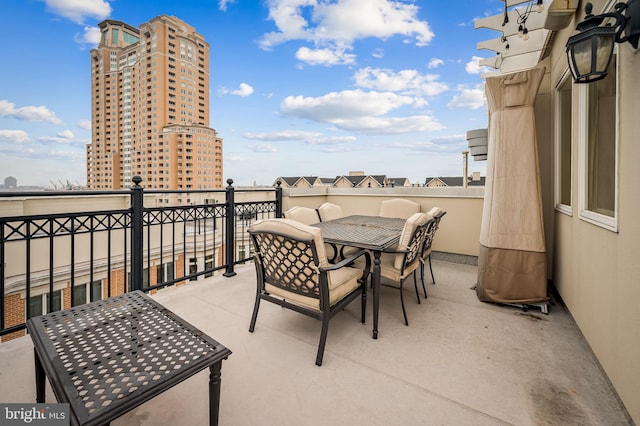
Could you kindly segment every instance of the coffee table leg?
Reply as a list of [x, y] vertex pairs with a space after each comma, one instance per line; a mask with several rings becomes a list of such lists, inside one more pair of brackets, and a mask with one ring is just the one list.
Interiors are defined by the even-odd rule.
[[35, 369], [36, 387], [36, 403], [45, 403], [45, 373], [38, 354], [34, 348]]
[[210, 426], [217, 426], [218, 424], [219, 407], [221, 388], [221, 367], [222, 361], [219, 361], [209, 367], [210, 371], [209, 382], [209, 410]]
[[374, 257], [372, 278], [373, 286], [373, 299], [374, 297], [373, 306], [373, 338], [377, 340], [378, 334], [378, 322], [379, 300], [380, 274], [380, 261], [381, 251], [374, 251]]

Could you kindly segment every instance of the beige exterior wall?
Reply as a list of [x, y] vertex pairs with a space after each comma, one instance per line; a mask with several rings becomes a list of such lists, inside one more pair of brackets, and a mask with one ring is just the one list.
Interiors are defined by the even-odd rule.
[[426, 212], [436, 205], [448, 212], [442, 220], [433, 245], [433, 250], [473, 256], [478, 256], [480, 226], [482, 214], [484, 188], [447, 188], [405, 187], [400, 188], [336, 188], [284, 189], [283, 194], [283, 211], [297, 205], [314, 208], [325, 202], [331, 202], [342, 206], [345, 215], [359, 214], [368, 215], [377, 215], [382, 201], [394, 198], [405, 198], [421, 204], [421, 211]]
[[[553, 245], [554, 252], [553, 282], [634, 421], [640, 422], [640, 264], [638, 257], [640, 253], [640, 187], [638, 183], [638, 170], [640, 122], [638, 115], [640, 108], [640, 87], [638, 83], [640, 56], [628, 43], [618, 45], [619, 94], [618, 137], [618, 230], [614, 232], [580, 218], [578, 184], [580, 180], [578, 149], [581, 142], [578, 136], [578, 99], [579, 85], [573, 86], [572, 139], [572, 215], [554, 210]], [[577, 19], [568, 28], [557, 33], [552, 47], [548, 72], [551, 97], [555, 98], [554, 88], [567, 68], [564, 48], [568, 37], [574, 32], [575, 24], [584, 18], [582, 7], [577, 14]], [[595, 0], [593, 10], [596, 14], [601, 12], [606, 2], [602, 0]], [[549, 167], [543, 161], [541, 169]]]

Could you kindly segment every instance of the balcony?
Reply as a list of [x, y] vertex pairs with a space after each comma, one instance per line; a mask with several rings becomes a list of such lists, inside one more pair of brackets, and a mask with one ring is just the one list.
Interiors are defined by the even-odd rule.
[[[169, 279], [148, 258], [130, 261], [150, 271], [146, 277], [124, 273], [126, 289], [142, 285], [156, 300], [232, 350], [233, 354], [223, 363], [220, 423], [230, 425], [263, 424], [518, 424], [628, 424], [632, 422], [568, 310], [557, 296], [548, 316], [536, 310], [480, 303], [471, 288], [477, 281], [477, 268], [474, 264], [482, 203], [482, 189], [449, 190], [411, 188], [353, 189], [283, 191], [283, 196], [271, 189], [264, 192], [236, 191], [230, 198], [228, 189], [215, 196], [227, 202], [205, 199], [185, 207], [146, 208], [144, 239], [136, 252], [153, 252], [159, 260], [176, 250], [183, 260], [174, 261]], [[323, 367], [314, 364], [320, 329], [320, 322], [263, 302], [254, 334], [247, 332], [255, 294], [255, 271], [243, 241], [247, 225], [256, 218], [272, 216], [293, 205], [315, 206], [329, 197], [343, 205], [348, 213], [373, 213], [381, 198], [393, 196], [420, 199], [423, 206], [440, 205], [449, 211], [436, 238], [433, 270], [438, 284], [428, 284], [429, 298], [417, 305], [411, 284], [407, 286], [407, 306], [411, 326], [403, 324], [397, 288], [381, 287], [380, 339], [371, 339], [372, 303], [369, 296], [366, 325], [359, 324], [357, 302], [331, 320]], [[121, 417], [113, 424], [205, 424], [208, 413], [207, 385], [208, 372], [197, 375]], [[33, 346], [27, 335], [0, 344], [0, 402], [35, 402]], [[105, 237], [87, 237], [89, 221], [81, 214], [74, 214], [85, 235], [75, 237], [78, 247], [71, 270], [77, 270], [76, 285], [81, 284], [80, 274], [91, 269], [89, 283], [101, 278], [98, 245], [104, 244]], [[183, 221], [178, 230], [184, 239], [172, 244], [177, 250], [149, 249], [149, 244], [170, 245], [165, 220]], [[111, 200], [83, 201], [79, 195], [76, 208], [99, 208], [103, 228], [105, 210], [116, 208]], [[127, 215], [128, 194], [112, 213], [122, 217], [116, 223], [131, 225], [136, 219]], [[47, 208], [48, 216], [59, 216], [71, 210], [68, 196], [60, 206]], [[38, 229], [34, 235], [42, 237], [49, 229], [31, 215], [28, 219]], [[131, 251], [112, 252], [114, 270]], [[45, 268], [44, 278], [59, 271], [46, 271], [48, 255], [31, 266]], [[203, 261], [188, 263], [191, 247]], [[1, 276], [5, 292], [12, 284], [10, 277]], [[12, 264], [21, 253], [5, 251]], [[44, 277], [31, 273], [32, 286]], [[51, 388], [47, 389], [47, 401], [55, 402]], [[207, 252], [216, 255], [214, 262], [204, 260]], [[225, 233], [223, 223], [231, 224], [232, 233]], [[147, 198], [162, 191], [144, 191]], [[231, 201], [235, 215], [226, 214]], [[195, 201], [199, 194], [194, 191], [188, 196]], [[185, 196], [163, 192], [163, 197]], [[19, 325], [3, 331], [15, 333]], [[75, 228], [72, 220], [63, 227]], [[230, 234], [237, 240], [227, 244]], [[54, 243], [59, 257], [61, 245]]]
[[[437, 285], [428, 284], [429, 298], [418, 306], [408, 285], [407, 309], [412, 322], [408, 328], [403, 322], [396, 289], [382, 287], [379, 340], [371, 339], [371, 303], [369, 299], [366, 325], [358, 323], [359, 308], [355, 302], [331, 321], [323, 367], [314, 365], [320, 322], [263, 302], [254, 334], [247, 330], [254, 301], [255, 272], [252, 264], [238, 265], [235, 277], [216, 276], [158, 292], [154, 299], [234, 351], [222, 367], [221, 425], [348, 424], [410, 425], [415, 424], [512, 424], [525, 425], [554, 424], [632, 424], [570, 315], [560, 303], [552, 307], [550, 315], [481, 303], [470, 289], [476, 278], [476, 266], [447, 261], [443, 255], [433, 261]], [[112, 425], [206, 424], [208, 414], [207, 371], [191, 378], [116, 420]], [[0, 399], [4, 402], [30, 402], [36, 400], [32, 345], [29, 336], [0, 344]], [[47, 401], [55, 402], [51, 389], [47, 388]]]

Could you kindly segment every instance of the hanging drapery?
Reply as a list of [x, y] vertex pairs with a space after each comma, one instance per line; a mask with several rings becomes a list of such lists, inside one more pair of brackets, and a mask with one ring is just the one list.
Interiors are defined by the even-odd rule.
[[547, 302], [547, 276], [546, 259], [534, 108], [537, 92], [545, 72], [544, 68], [535, 68], [531, 70], [486, 78], [486, 94], [489, 107], [489, 126], [487, 170], [480, 240], [477, 292], [480, 301], [521, 304]]

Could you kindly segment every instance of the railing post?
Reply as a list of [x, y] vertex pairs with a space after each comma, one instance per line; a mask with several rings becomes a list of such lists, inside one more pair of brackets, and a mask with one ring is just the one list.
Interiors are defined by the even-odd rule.
[[282, 218], [283, 205], [282, 202], [282, 191], [281, 182], [282, 181], [278, 180], [277, 185], [275, 189], [276, 195], [276, 208], [275, 215], [276, 213], [276, 218]]
[[235, 254], [235, 214], [234, 187], [232, 186], [233, 180], [229, 178], [227, 181], [228, 185], [226, 189], [226, 229], [225, 236], [226, 270], [222, 275], [226, 277], [231, 277], [236, 275], [234, 270]]
[[132, 213], [131, 236], [131, 255], [132, 259], [131, 264], [131, 273], [132, 281], [130, 284], [130, 290], [142, 290], [143, 282], [143, 208], [143, 187], [139, 185], [142, 181], [141, 176], [135, 176], [131, 179], [134, 185], [131, 189], [131, 209]]

